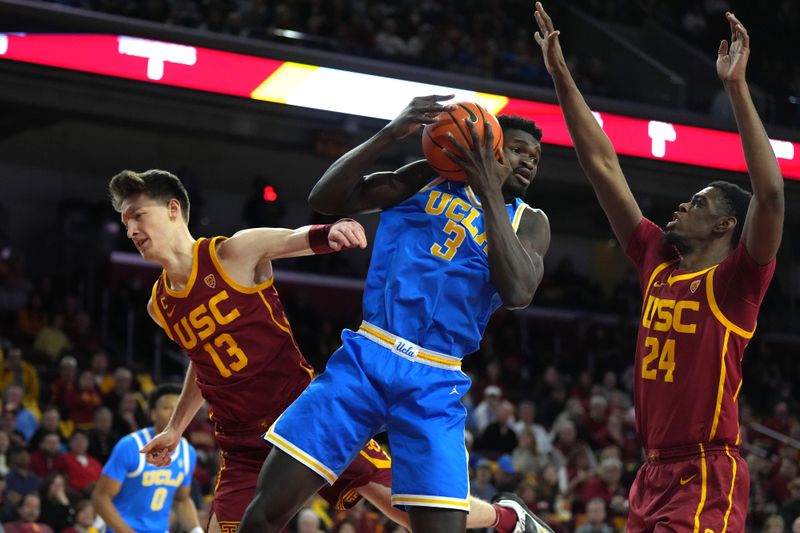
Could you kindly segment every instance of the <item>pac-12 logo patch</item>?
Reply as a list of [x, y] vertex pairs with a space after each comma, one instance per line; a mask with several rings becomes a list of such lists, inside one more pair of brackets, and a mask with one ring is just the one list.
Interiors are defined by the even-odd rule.
[[690, 285], [690, 289], [691, 293], [695, 293], [700, 284], [701, 280], [694, 280]]
[[213, 288], [211, 289], [215, 288], [216, 283], [215, 276], [212, 274], [208, 274], [204, 279], [204, 281], [208, 287]]

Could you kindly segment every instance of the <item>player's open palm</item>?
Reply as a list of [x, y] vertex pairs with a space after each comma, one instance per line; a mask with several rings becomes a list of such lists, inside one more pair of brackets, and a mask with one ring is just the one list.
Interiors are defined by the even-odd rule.
[[567, 67], [560, 44], [559, 39], [560, 31], [554, 29], [552, 20], [545, 10], [541, 2], [536, 2], [534, 16], [539, 30], [535, 33], [534, 38], [542, 50], [546, 68], [551, 75], [556, 71]]
[[452, 99], [454, 95], [431, 95], [427, 96], [415, 97], [402, 112], [389, 123], [386, 128], [392, 135], [397, 140], [407, 137], [419, 129], [422, 125], [433, 123], [439, 113], [452, 109], [454, 106], [441, 104], [440, 102]]
[[749, 36], [745, 28], [733, 13], [727, 12], [725, 15], [729, 23], [731, 30], [731, 39], [729, 44], [727, 40], [722, 40], [720, 44], [716, 66], [718, 77], [725, 83], [744, 80], [747, 63], [750, 51], [749, 46]]
[[147, 463], [160, 467], [170, 466], [172, 454], [179, 444], [181, 436], [176, 431], [167, 429], [157, 435], [141, 449], [140, 453], [146, 454], [146, 459]]
[[368, 245], [363, 226], [357, 222], [351, 219], [341, 219], [332, 225], [328, 235], [329, 246], [334, 250], [339, 251], [344, 249], [359, 248], [364, 248]]

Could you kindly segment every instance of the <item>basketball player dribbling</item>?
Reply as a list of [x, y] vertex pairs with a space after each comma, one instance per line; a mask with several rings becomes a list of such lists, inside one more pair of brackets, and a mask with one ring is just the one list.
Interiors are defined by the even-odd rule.
[[[141, 173], [124, 171], [111, 180], [110, 190], [114, 207], [120, 212], [129, 237], [145, 259], [159, 263], [165, 269], [155, 284], [147, 311], [168, 336], [186, 351], [191, 361], [177, 407], [165, 430], [143, 447], [149, 464], [167, 466], [184, 430], [204, 401], [208, 402], [221, 454], [221, 468], [216, 485], [208, 532], [235, 532], [247, 504], [253, 499], [258, 474], [271, 447], [261, 435], [312, 380], [313, 371], [300, 353], [273, 283], [271, 261], [279, 258], [330, 252], [367, 246], [362, 226], [347, 218], [330, 225], [294, 229], [258, 228], [241, 231], [230, 238], [194, 239], [187, 228], [190, 200], [179, 178], [165, 171], [153, 170]], [[390, 498], [391, 462], [377, 443], [369, 439], [335, 483], [319, 492], [337, 510], [353, 506], [363, 496], [401, 525], [410, 526], [407, 514], [392, 506]], [[523, 507], [512, 499], [492, 504], [472, 498], [470, 528], [494, 527], [502, 533], [527, 531]], [[329, 440], [338, 438], [332, 434], [324, 437]]]
[[767, 136], [752, 101], [745, 78], [749, 49], [748, 32], [732, 13], [725, 13], [732, 33], [730, 42], [722, 41], [718, 50], [717, 71], [734, 110], [752, 187], [752, 194], [729, 182], [714, 181], [680, 205], [665, 230], [643, 217], [624, 176], [612, 146], [590, 111], [569, 72], [559, 44], [559, 34], [540, 2], [536, 4], [535, 17], [539, 30], [535, 37], [541, 48], [581, 164], [624, 251], [637, 269], [644, 299], [635, 355], [635, 397], [637, 432], [646, 453], [646, 463], [639, 471], [629, 495], [628, 532], [706, 531], [744, 532], [749, 488], [749, 472], [737, 448], [740, 443], [737, 398], [742, 386], [742, 359], [746, 345], [754, 333], [759, 307], [775, 270], [775, 258], [781, 239], [784, 214], [783, 178]]
[[[535, 175], [541, 153], [541, 132], [532, 121], [500, 116], [504, 137], [504, 163], [494, 158], [492, 129], [486, 125], [482, 143], [472, 122], [466, 121], [472, 139], [471, 150], [454, 140], [460, 152], [450, 154], [466, 172], [467, 183], [438, 179], [424, 159], [394, 171], [364, 175], [384, 150], [450, 108], [439, 103], [451, 97], [431, 96], [415, 98], [406, 109], [377, 134], [336, 161], [319, 181], [308, 198], [313, 208], [323, 213], [338, 214], [382, 210], [363, 299], [364, 321], [358, 331], [343, 331], [343, 346], [331, 357], [326, 370], [272, 426], [265, 437], [276, 447], [264, 463], [255, 497], [241, 523], [240, 532], [278, 532], [311, 494], [327, 483], [334, 483], [349, 461], [372, 435], [386, 429], [392, 451], [392, 504], [408, 511], [414, 533], [464, 532], [470, 507], [467, 459], [464, 438], [465, 410], [460, 400], [470, 386], [470, 379], [460, 371], [460, 358], [477, 350], [489, 317], [500, 305], [515, 308], [528, 306], [543, 274], [543, 257], [549, 245], [549, 225], [543, 212], [531, 208], [521, 200]], [[510, 495], [499, 499], [521, 511], [517, 531], [550, 531], [545, 525]]]

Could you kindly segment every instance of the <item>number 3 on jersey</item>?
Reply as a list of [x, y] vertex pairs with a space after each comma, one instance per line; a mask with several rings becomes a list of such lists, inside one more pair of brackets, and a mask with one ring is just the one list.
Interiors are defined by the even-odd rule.
[[[658, 339], [654, 337], [647, 337], [645, 340], [645, 347], [649, 348], [649, 352], [643, 359], [641, 373], [643, 379], [652, 380], [658, 380], [658, 370], [666, 371], [662, 379], [666, 382], [673, 383], [673, 375], [675, 368], [675, 339], [667, 339], [662, 349], [660, 349], [660, 344]], [[650, 365], [658, 358], [658, 363], [657, 368], [650, 368]]]
[[445, 242], [443, 246], [435, 242], [431, 247], [430, 251], [435, 255], [448, 261], [451, 261], [457, 250], [464, 240], [467, 233], [464, 228], [452, 220], [448, 220], [443, 229], [450, 237]]

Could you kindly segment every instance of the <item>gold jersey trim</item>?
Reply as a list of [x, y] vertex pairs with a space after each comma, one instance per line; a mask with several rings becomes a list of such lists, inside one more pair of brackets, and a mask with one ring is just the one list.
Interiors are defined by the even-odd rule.
[[218, 257], [216, 249], [216, 244], [228, 239], [222, 236], [217, 236], [212, 239], [209, 248], [210, 257], [215, 268], [227, 284], [237, 291], [246, 294], [254, 294], [269, 288], [274, 283], [274, 276], [272, 276], [266, 281], [260, 284], [253, 286], [245, 286], [238, 283], [225, 271]]
[[200, 243], [206, 239], [204, 237], [196, 240], [193, 246], [192, 270], [185, 287], [180, 291], [173, 290], [170, 286], [170, 282], [167, 276], [166, 270], [162, 270], [162, 278], [165, 290], [170, 296], [180, 298], [185, 298], [192, 289], [196, 279], [198, 267], [198, 254]]

